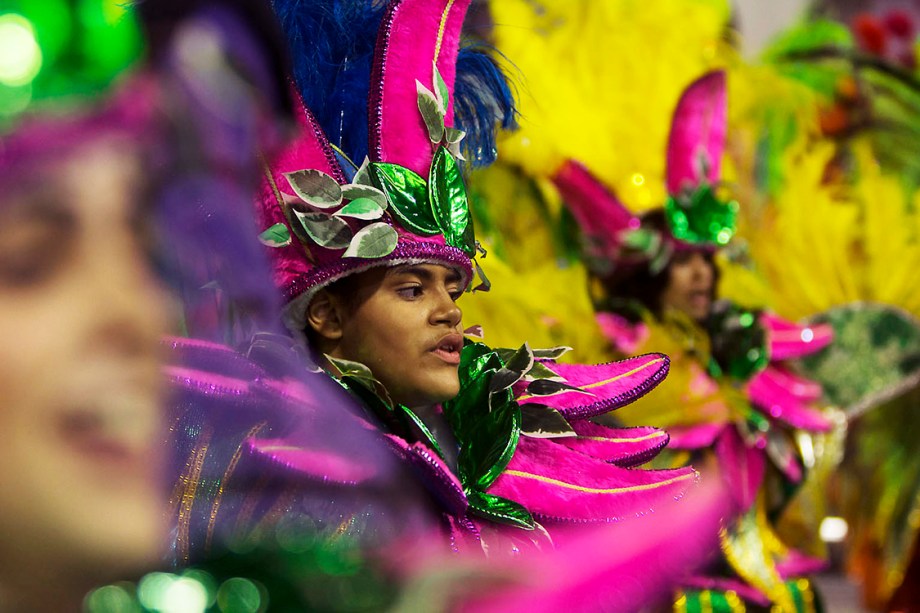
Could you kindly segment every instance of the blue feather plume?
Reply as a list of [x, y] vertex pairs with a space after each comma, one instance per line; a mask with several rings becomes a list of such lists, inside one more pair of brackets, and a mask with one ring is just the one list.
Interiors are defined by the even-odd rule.
[[496, 141], [497, 127], [511, 131], [517, 127], [517, 112], [508, 79], [489, 52], [489, 48], [480, 43], [461, 47], [458, 55], [454, 95], [454, 125], [468, 134], [462, 142], [464, 156], [473, 167], [487, 166], [496, 160], [497, 153]]
[[273, 6], [286, 37], [292, 60], [294, 82], [306, 105], [313, 113], [332, 144], [340, 149], [355, 163], [360, 165], [368, 151], [368, 111], [367, 106], [370, 76], [378, 30], [388, 4], [383, 0], [273, 0]]

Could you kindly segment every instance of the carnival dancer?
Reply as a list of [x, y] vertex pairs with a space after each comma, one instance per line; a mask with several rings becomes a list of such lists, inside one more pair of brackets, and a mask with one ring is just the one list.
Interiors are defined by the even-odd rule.
[[703, 463], [712, 475], [723, 479], [732, 493], [737, 516], [722, 538], [723, 561], [711, 573], [691, 581], [674, 605], [679, 608], [710, 601], [716, 610], [739, 610], [743, 607], [779, 605], [784, 610], [808, 611], [814, 606], [814, 591], [802, 575], [819, 569], [822, 564], [788, 549], [775, 535], [769, 521], [788, 499], [769, 495], [775, 482], [788, 489], [803, 480], [804, 463], [796, 447], [795, 432], [825, 432], [832, 426], [815, 405], [821, 394], [820, 387], [791, 373], [781, 361], [817, 351], [831, 341], [828, 326], [797, 326], [768, 313], [715, 301], [718, 276], [713, 254], [732, 239], [738, 204], [726, 199], [719, 175], [726, 128], [725, 74], [713, 71], [688, 86], [674, 113], [667, 155], [667, 184], [669, 195], [664, 207], [636, 217], [584, 168], [572, 160], [564, 164], [553, 179], [586, 235], [586, 260], [596, 275], [598, 320], [614, 347], [627, 356], [657, 346], [673, 358], [666, 403], [652, 397], [616, 415], [626, 424], [642, 418], [668, 430], [672, 437], [673, 460], [678, 464], [690, 458]]

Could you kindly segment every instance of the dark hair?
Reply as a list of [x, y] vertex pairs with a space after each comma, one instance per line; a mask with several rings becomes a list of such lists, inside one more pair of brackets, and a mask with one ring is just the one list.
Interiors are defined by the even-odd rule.
[[[713, 301], [715, 296], [720, 273], [714, 261], [714, 254], [708, 250], [690, 250], [674, 252], [665, 268], [656, 273], [652, 271], [648, 260], [619, 263], [609, 275], [595, 276], [597, 282], [603, 289], [602, 295], [594, 297], [596, 310], [614, 311], [634, 321], [641, 319], [643, 311], [651, 312], [655, 317], [661, 317], [663, 306], [661, 300], [669, 281], [671, 268], [674, 262], [697, 252], [702, 253], [713, 269]], [[642, 216], [642, 227], [666, 235], [670, 233], [663, 209], [656, 209]]]

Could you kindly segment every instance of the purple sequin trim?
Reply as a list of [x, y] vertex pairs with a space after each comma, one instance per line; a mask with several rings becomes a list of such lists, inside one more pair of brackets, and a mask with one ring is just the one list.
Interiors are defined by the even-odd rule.
[[460, 249], [441, 244], [425, 242], [402, 242], [388, 255], [378, 259], [355, 258], [342, 258], [330, 264], [317, 266], [305, 275], [296, 278], [282, 289], [284, 297], [289, 301], [286, 317], [288, 326], [296, 330], [302, 329], [303, 325], [301, 311], [318, 290], [346, 276], [381, 266], [392, 266], [400, 264], [425, 263], [439, 264], [458, 270], [462, 277], [461, 282], [464, 288], [469, 284], [473, 276], [471, 259]]
[[382, 161], [382, 145], [383, 97], [384, 83], [386, 76], [386, 57], [389, 46], [392, 31], [393, 23], [402, 4], [401, 0], [397, 0], [389, 5], [378, 33], [370, 81], [370, 88], [368, 100], [368, 108], [370, 119], [369, 133], [370, 145], [369, 150], [371, 161]]
[[[560, 413], [567, 419], [584, 419], [612, 411], [632, 402], [643, 396], [660, 383], [667, 375], [669, 371], [670, 359], [665, 355], [663, 366], [652, 376], [639, 385], [611, 398], [605, 399], [589, 405], [583, 405], [567, 409], [559, 409]], [[646, 357], [654, 354], [645, 354], [637, 357]]]

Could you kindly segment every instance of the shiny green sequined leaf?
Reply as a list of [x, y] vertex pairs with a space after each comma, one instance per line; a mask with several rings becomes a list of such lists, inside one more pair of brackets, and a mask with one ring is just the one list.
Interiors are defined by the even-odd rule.
[[395, 164], [383, 163], [375, 163], [371, 165], [371, 173], [378, 186], [386, 196], [389, 203], [389, 210], [403, 228], [419, 235], [428, 236], [440, 233], [439, 227], [432, 214], [428, 201], [428, 188], [424, 179], [409, 169]]
[[429, 194], [431, 209], [448, 245], [461, 249], [471, 258], [476, 253], [472, 218], [470, 214], [466, 191], [457, 161], [445, 148], [440, 147], [435, 154], [431, 165], [429, 179]]
[[738, 205], [735, 201], [723, 202], [717, 196], [711, 185], [703, 184], [690, 193], [669, 196], [665, 204], [665, 213], [671, 231], [677, 239], [691, 243], [710, 243], [718, 245], [726, 245], [734, 235]]
[[292, 239], [290, 232], [285, 224], [281, 223], [277, 223], [260, 233], [258, 237], [262, 243], [270, 247], [282, 247], [291, 244]]
[[460, 377], [461, 391], [455, 398], [444, 404], [444, 412], [461, 447], [459, 458], [460, 477], [465, 489], [483, 491], [490, 486], [506, 467], [516, 448], [520, 432], [521, 412], [509, 388], [493, 393], [489, 392], [492, 376], [504, 366], [497, 354], [481, 343], [469, 343], [461, 353]]
[[331, 249], [339, 249], [347, 247], [352, 239], [352, 231], [343, 220], [324, 213], [316, 212], [304, 212], [293, 210], [295, 216], [311, 240], [318, 245]]
[[308, 204], [316, 208], [327, 209], [337, 207], [343, 200], [341, 187], [335, 179], [329, 175], [317, 170], [307, 169], [283, 174], [298, 197]]
[[378, 222], [364, 227], [355, 234], [342, 257], [370, 258], [370, 259], [383, 257], [392, 253], [398, 243], [398, 236], [393, 227], [384, 222]]
[[481, 492], [471, 492], [467, 495], [471, 510], [475, 514], [493, 521], [532, 531], [535, 527], [535, 522], [531, 514], [521, 505], [505, 498]]
[[760, 312], [748, 309], [724, 300], [715, 303], [705, 323], [709, 335], [711, 356], [723, 373], [741, 381], [746, 381], [765, 368], [769, 360], [769, 354], [767, 346], [767, 334], [759, 319]]

